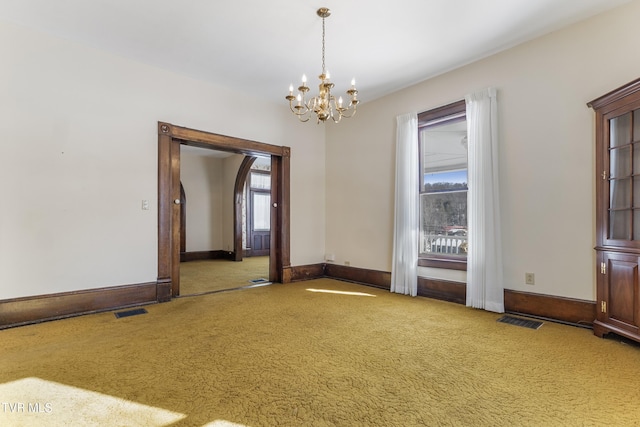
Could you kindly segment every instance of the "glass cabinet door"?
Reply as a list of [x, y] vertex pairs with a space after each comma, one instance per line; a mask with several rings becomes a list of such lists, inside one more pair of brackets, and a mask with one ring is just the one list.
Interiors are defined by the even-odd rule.
[[609, 119], [609, 209], [608, 228], [609, 239], [620, 240], [640, 240], [640, 109]]

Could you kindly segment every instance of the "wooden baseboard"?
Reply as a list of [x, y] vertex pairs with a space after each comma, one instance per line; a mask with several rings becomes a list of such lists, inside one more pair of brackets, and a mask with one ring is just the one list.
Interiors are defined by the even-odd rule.
[[595, 302], [548, 295], [536, 294], [505, 289], [505, 311], [511, 313], [528, 315], [544, 319], [548, 319], [582, 327], [592, 327], [594, 321], [596, 317], [596, 304]]
[[104, 288], [18, 298], [0, 301], [0, 329], [65, 318], [79, 315], [112, 310], [144, 304], [155, 303], [158, 299], [156, 283], [145, 283]]
[[386, 289], [390, 289], [391, 279], [391, 273], [380, 271], [353, 267], [327, 263], [325, 266], [325, 273], [326, 277], [334, 278]]
[[289, 283], [299, 281], [315, 279], [325, 277], [325, 264], [310, 264], [312, 265], [294, 266], [288, 266], [283, 269], [283, 283]]
[[201, 260], [220, 259], [224, 259], [235, 260], [235, 256], [234, 252], [225, 251], [221, 250], [213, 250], [209, 251], [203, 251], [181, 252], [180, 255], [180, 262], [185, 262]]
[[464, 283], [443, 280], [420, 277], [418, 277], [418, 295], [425, 297], [452, 302], [460, 304], [466, 304], [466, 284]]

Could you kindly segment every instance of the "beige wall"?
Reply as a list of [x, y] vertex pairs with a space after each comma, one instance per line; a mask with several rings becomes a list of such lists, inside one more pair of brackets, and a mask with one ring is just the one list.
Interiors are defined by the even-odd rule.
[[244, 158], [242, 154], [234, 154], [224, 158], [207, 156], [208, 149], [181, 150], [181, 181], [184, 186], [187, 200], [186, 247], [187, 252], [217, 250], [234, 251], [234, 194], [235, 182], [239, 168]]
[[223, 224], [223, 191], [225, 184], [223, 177], [222, 159], [181, 150], [181, 174], [180, 179], [185, 191], [186, 201], [186, 252], [217, 250], [223, 250], [222, 238]]
[[[499, 102], [499, 127], [505, 287], [511, 289], [590, 300], [595, 300], [594, 234], [594, 115], [585, 103], [640, 76], [640, 57], [637, 53], [637, 23], [640, 18], [640, 1], [635, 2], [565, 29], [363, 105], [356, 118], [327, 128], [327, 224], [326, 253], [335, 253], [338, 265], [349, 261], [353, 266], [387, 271], [391, 270], [395, 156], [395, 116], [411, 111], [419, 112], [462, 99], [465, 94], [490, 86], [497, 87]], [[536, 284], [532, 286], [524, 284], [524, 272], [535, 272]], [[453, 272], [455, 280], [464, 280], [464, 276]], [[423, 275], [439, 275], [431, 270]]]
[[[0, 128], [2, 151], [0, 158], [0, 180], [3, 184], [3, 199], [0, 217], [0, 299], [139, 283], [154, 282], [157, 278], [157, 121], [164, 121], [188, 127], [292, 148], [291, 169], [291, 260], [294, 266], [322, 261], [324, 251], [324, 172], [325, 168], [324, 127], [303, 125], [293, 120], [284, 102], [259, 100], [225, 88], [181, 76], [12, 24], [0, 22]], [[142, 199], [150, 201], [150, 210], [141, 210]], [[308, 196], [308, 189], [313, 189], [313, 197]]]

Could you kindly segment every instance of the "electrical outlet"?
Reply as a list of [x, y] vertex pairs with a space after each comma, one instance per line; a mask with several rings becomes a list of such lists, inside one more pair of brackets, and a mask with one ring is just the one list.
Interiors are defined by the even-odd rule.
[[535, 277], [534, 273], [525, 273], [525, 284], [530, 285], [535, 285]]

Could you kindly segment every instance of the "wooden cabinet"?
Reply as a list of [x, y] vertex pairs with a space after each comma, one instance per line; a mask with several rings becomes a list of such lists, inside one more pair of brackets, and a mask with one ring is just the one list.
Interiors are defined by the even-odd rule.
[[640, 342], [640, 290], [639, 286], [640, 236], [640, 78], [589, 103], [596, 113], [596, 208], [597, 272], [597, 317], [594, 323], [594, 333], [600, 337], [612, 332]]

